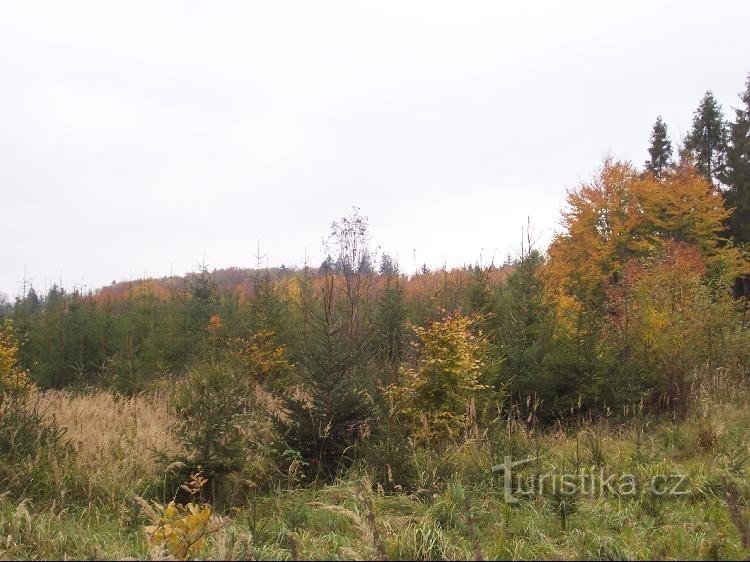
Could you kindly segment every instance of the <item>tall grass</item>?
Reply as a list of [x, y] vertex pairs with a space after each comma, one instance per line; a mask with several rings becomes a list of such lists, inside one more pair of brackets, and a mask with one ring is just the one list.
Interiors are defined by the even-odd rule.
[[49, 390], [39, 394], [39, 405], [49, 419], [62, 429], [74, 453], [74, 466], [77, 473], [82, 475], [86, 501], [116, 509], [123, 499], [134, 493], [147, 494], [147, 488], [157, 486], [159, 467], [155, 456], [156, 451], [175, 452], [180, 448], [169, 430], [173, 424], [166, 395], [162, 392], [127, 397], [100, 390], [88, 393], [72, 393], [60, 390]]

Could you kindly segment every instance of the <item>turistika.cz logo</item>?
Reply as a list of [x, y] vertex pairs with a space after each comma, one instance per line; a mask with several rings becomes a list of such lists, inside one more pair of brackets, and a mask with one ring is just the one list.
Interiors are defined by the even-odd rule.
[[577, 472], [547, 473], [537, 473], [532, 476], [522, 473], [520, 469], [536, 461], [536, 457], [513, 461], [512, 456], [506, 456], [503, 463], [492, 467], [493, 472], [502, 473], [505, 500], [510, 503], [517, 503], [520, 498], [527, 498], [539, 495], [564, 495], [573, 496], [580, 495], [601, 496], [606, 494], [627, 497], [648, 494], [656, 496], [682, 496], [690, 493], [686, 475], [674, 473], [668, 474], [658, 474], [645, 478], [628, 473], [607, 473], [603, 467], [580, 468]]

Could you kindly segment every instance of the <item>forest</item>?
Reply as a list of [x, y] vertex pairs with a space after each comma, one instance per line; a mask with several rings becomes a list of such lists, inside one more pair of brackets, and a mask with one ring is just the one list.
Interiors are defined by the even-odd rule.
[[[324, 263], [272, 268], [214, 269], [204, 263], [187, 275], [122, 282], [85, 292], [54, 285], [45, 292], [25, 282], [16, 300], [0, 302], [0, 548], [1, 558], [310, 559], [740, 559], [750, 558], [750, 152], [750, 75], [732, 116], [726, 117], [710, 90], [698, 104], [689, 133], [674, 146], [662, 117], [655, 119], [645, 163], [605, 159], [586, 181], [569, 190], [557, 233], [548, 248], [537, 247], [533, 226], [522, 216], [523, 242], [503, 261], [405, 273], [395, 257], [375, 249], [366, 215], [357, 208], [331, 224]], [[589, 485], [599, 476], [638, 484], [634, 493], [555, 484], [586, 474]], [[677, 477], [667, 494], [652, 484]]]

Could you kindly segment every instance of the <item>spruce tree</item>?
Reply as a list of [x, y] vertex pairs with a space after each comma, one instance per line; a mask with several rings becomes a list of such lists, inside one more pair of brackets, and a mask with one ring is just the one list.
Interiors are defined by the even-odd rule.
[[319, 291], [314, 294], [303, 288], [301, 304], [303, 319], [294, 338], [298, 343], [290, 358], [296, 366], [300, 382], [298, 390], [284, 397], [289, 420], [278, 420], [286, 449], [280, 454], [301, 461], [310, 478], [329, 480], [336, 476], [338, 470], [351, 462], [352, 447], [366, 432], [368, 421], [373, 419], [374, 405], [373, 397], [378, 393], [377, 384], [376, 326], [371, 288], [372, 276], [361, 267], [368, 250], [367, 218], [360, 216], [355, 208], [353, 214], [333, 223], [329, 241], [338, 252], [339, 273], [333, 271], [320, 275], [315, 284]]
[[647, 170], [651, 172], [658, 178], [662, 178], [667, 170], [672, 164], [672, 146], [667, 133], [667, 128], [661, 116], [658, 116], [652, 130], [651, 139], [651, 144], [648, 150], [650, 155], [650, 159], [646, 161], [645, 166]]
[[398, 274], [398, 268], [394, 261], [388, 253], [383, 253], [380, 264], [379, 269], [379, 273], [386, 276], [389, 280], [393, 276]]
[[375, 316], [376, 344], [381, 356], [381, 365], [382, 373], [380, 382], [385, 386], [395, 383], [404, 351], [404, 338], [403, 329], [406, 318], [405, 294], [397, 268], [394, 264], [394, 273], [387, 276], [386, 284], [377, 304]]
[[740, 95], [744, 106], [735, 110], [736, 116], [735, 122], [730, 124], [730, 135], [726, 161], [726, 171], [723, 182], [729, 187], [726, 196], [727, 205], [734, 210], [729, 222], [730, 232], [738, 242], [750, 242], [750, 75], [748, 75], [745, 92]]
[[714, 97], [712, 91], [707, 91], [694, 115], [692, 128], [685, 141], [685, 147], [693, 157], [697, 169], [710, 181], [717, 186], [723, 177], [726, 158], [727, 140], [727, 129], [720, 105]]

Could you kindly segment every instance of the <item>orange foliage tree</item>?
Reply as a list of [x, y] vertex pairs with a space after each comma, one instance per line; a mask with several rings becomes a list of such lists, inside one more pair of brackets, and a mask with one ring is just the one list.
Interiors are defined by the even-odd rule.
[[728, 214], [720, 193], [688, 164], [680, 165], [659, 179], [648, 173], [640, 173], [629, 163], [606, 161], [593, 180], [568, 193], [568, 208], [563, 215], [564, 231], [552, 241], [545, 274], [556, 297], [558, 321], [568, 329], [577, 350], [575, 368], [587, 372], [596, 393], [611, 391], [614, 376], [619, 376], [618, 383], [636, 390], [650, 388], [675, 406], [683, 407], [690, 376], [701, 365], [709, 364], [717, 352], [718, 336], [730, 328], [732, 314], [728, 288], [740, 265], [739, 253], [721, 235]]
[[688, 165], [681, 166], [660, 181], [651, 174], [641, 174], [631, 164], [607, 160], [592, 182], [585, 183], [568, 194], [568, 208], [563, 214], [563, 232], [554, 239], [549, 250], [549, 276], [560, 290], [582, 301], [601, 302], [607, 285], [618, 280], [624, 264], [630, 259], [645, 257], [661, 250], [666, 241], [675, 240], [696, 245], [707, 264], [728, 276], [737, 271], [737, 252], [727, 245], [720, 235], [729, 212], [724, 207], [722, 196], [704, 178]]

